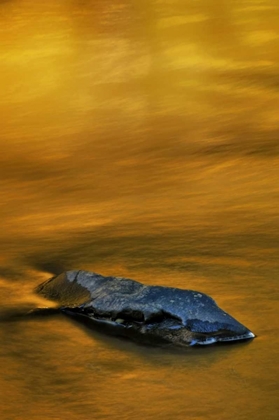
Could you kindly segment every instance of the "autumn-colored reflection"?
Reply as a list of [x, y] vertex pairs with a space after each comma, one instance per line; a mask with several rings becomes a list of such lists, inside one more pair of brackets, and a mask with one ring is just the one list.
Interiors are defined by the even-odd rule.
[[[1, 374], [0, 382], [2, 419], [85, 419], [89, 417], [124, 419], [198, 419], [218, 417], [227, 420], [239, 418], [277, 419], [279, 409], [277, 399], [277, 317], [279, 168], [278, 81], [278, 2], [274, 0], [249, 1], [223, 0], [151, 0], [53, 1], [10, 0], [0, 3], [0, 23], [1, 93], [0, 100], [1, 144], [0, 165], [1, 199], [0, 274], [1, 302], [0, 319], [2, 344], [0, 352]], [[197, 350], [184, 354], [144, 348], [95, 334], [61, 317], [37, 320], [6, 321], [13, 311], [26, 311], [46, 304], [32, 294], [33, 287], [55, 273], [75, 267], [134, 278], [143, 282], [197, 289], [213, 296], [221, 305], [260, 336], [249, 345]]]

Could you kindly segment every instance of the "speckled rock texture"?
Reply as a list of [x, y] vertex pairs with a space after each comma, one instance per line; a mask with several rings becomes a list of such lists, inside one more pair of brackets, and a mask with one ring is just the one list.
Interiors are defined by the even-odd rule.
[[246, 340], [255, 337], [253, 333], [227, 313], [218, 307], [214, 300], [207, 295], [196, 291], [167, 287], [146, 285], [130, 279], [115, 277], [105, 277], [99, 274], [83, 271], [68, 271], [38, 286], [36, 291], [49, 299], [58, 301], [62, 311], [81, 320], [91, 321], [92, 327], [97, 327], [110, 334], [125, 336], [143, 343], [167, 343], [179, 346], [201, 345], [212, 344], [218, 342], [230, 342], [238, 340]]

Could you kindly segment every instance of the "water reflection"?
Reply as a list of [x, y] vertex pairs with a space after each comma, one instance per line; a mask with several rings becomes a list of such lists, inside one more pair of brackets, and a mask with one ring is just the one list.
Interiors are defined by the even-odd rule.
[[61, 317], [46, 319], [1, 323], [2, 418], [36, 419], [39, 411], [41, 419], [86, 418], [89, 412], [101, 418], [170, 418], [210, 418], [218, 414], [224, 419], [244, 417], [278, 419], [276, 388], [276, 339], [278, 258], [278, 74], [278, 5], [276, 1], [138, 1], [94, 1], [40, 2], [10, 0], [1, 3], [0, 47], [1, 67], [1, 91], [0, 110], [1, 132], [0, 180], [1, 190], [1, 306], [5, 314], [43, 305], [31, 292], [35, 285], [65, 269], [82, 268], [106, 274], [127, 276], [144, 282], [199, 289], [215, 297], [217, 302], [259, 335], [252, 345], [199, 351], [180, 355], [136, 346], [91, 334]]

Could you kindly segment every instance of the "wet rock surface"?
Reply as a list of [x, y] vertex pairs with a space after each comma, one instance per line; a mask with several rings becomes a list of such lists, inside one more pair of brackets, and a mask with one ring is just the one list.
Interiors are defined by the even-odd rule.
[[149, 286], [130, 279], [115, 277], [105, 277], [95, 273], [84, 271], [68, 271], [39, 285], [36, 291], [49, 299], [59, 301], [61, 311], [87, 323], [110, 334], [125, 336], [144, 343], [169, 343], [181, 346], [212, 344], [218, 342], [228, 342], [251, 339], [255, 336], [251, 331], [217, 306], [214, 300], [207, 295], [196, 291], [160, 286]]

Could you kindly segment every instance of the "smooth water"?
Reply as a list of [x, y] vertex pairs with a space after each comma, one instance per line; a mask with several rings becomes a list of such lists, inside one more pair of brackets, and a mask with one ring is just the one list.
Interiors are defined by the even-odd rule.
[[[133, 0], [67, 0], [55, 1], [8, 0], [0, 2], [0, 31], [1, 211], [1, 278], [0, 417], [4, 420], [170, 419], [277, 420], [279, 416], [278, 370], [279, 184], [279, 6], [277, 0]], [[146, 347], [91, 331], [61, 315], [37, 318], [15, 316], [51, 304], [33, 294], [33, 288], [42, 281], [67, 269], [85, 269], [108, 275], [125, 276], [147, 283], [194, 289], [210, 294], [220, 306], [257, 334], [257, 338], [249, 343], [180, 351]]]

